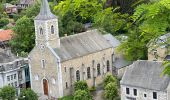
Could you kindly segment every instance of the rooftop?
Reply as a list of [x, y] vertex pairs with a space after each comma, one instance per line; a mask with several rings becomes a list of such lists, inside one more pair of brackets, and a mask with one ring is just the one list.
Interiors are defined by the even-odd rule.
[[13, 31], [9, 29], [10, 30], [0, 30], [0, 41], [6, 41], [11, 39]]
[[87, 55], [91, 53], [94, 53], [108, 48], [112, 48], [112, 46], [103, 36], [98, 30], [89, 30], [91, 31], [87, 31], [82, 33], [77, 34], [64, 37], [62, 37], [60, 41], [61, 45], [60, 43], [60, 48], [53, 48], [56, 53], [58, 54], [62, 61], [68, 60], [74, 58]]
[[123, 77], [121, 81], [121, 85], [123, 85], [142, 88], [148, 89], [161, 91], [165, 91], [170, 81], [170, 78], [169, 77], [165, 75], [166, 76], [161, 76], [162, 70], [163, 72], [164, 67], [160, 67], [162, 66], [162, 62], [151, 61], [139, 60], [135, 62], [132, 65], [128, 66]]
[[56, 17], [54, 14], [53, 15], [48, 4], [48, 1], [46, 0], [42, 0], [41, 5], [40, 12], [35, 18], [35, 20], [42, 20], [55, 19]]

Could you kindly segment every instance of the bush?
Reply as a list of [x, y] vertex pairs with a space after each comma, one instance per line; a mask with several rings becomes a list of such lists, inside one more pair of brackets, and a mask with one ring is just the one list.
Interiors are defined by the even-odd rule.
[[77, 81], [76, 83], [75, 81], [74, 87], [75, 91], [79, 90], [83, 90], [88, 91], [88, 86], [86, 82], [84, 81]]
[[38, 96], [37, 95], [34, 91], [29, 88], [27, 89], [25, 89], [21, 90], [21, 94], [20, 95], [19, 100], [38, 100]]
[[110, 83], [109, 83], [105, 86], [104, 91], [105, 89], [104, 94], [105, 98], [109, 100], [114, 100], [119, 97], [118, 93], [118, 89], [117, 84], [116, 84], [112, 82]]
[[74, 94], [74, 100], [92, 100], [92, 95], [91, 97], [90, 93], [85, 90], [77, 90]]
[[8, 24], [9, 22], [10, 21], [6, 18], [2, 18], [1, 20], [0, 18], [0, 28], [2, 28]]
[[109, 83], [113, 82], [113, 83], [117, 84], [117, 80], [114, 76], [113, 78], [113, 75], [110, 74], [106, 76], [104, 80], [104, 87]]
[[71, 95], [67, 96], [65, 96], [61, 98], [58, 99], [60, 100], [73, 100], [74, 97]]
[[15, 98], [15, 96], [16, 92], [14, 87], [9, 86], [5, 86], [1, 89], [0, 94], [0, 98], [1, 96], [3, 100], [14, 100]]
[[94, 86], [93, 86], [88, 90], [91, 92], [96, 91], [96, 87]]

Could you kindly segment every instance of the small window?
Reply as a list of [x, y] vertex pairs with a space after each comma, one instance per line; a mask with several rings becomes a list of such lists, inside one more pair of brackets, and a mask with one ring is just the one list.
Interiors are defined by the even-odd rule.
[[91, 78], [90, 66], [89, 68], [88, 66], [87, 71], [87, 78]]
[[15, 84], [15, 87], [17, 87], [17, 81], [13, 84]]
[[11, 80], [13, 80], [13, 75], [11, 75]]
[[134, 92], [134, 96], [137, 96], [137, 89], [133, 89]]
[[14, 74], [14, 79], [16, 79], [16, 74]]
[[76, 80], [79, 81], [80, 79], [80, 73], [78, 69], [76, 72]]
[[144, 97], [147, 97], [147, 94], [144, 94]]
[[98, 76], [101, 75], [100, 68], [100, 64], [97, 64], [97, 74]]
[[43, 68], [45, 68], [45, 60], [41, 60], [42, 69]]
[[129, 88], [126, 88], [126, 94], [130, 94]]
[[10, 81], [10, 76], [7, 76], [7, 80]]
[[110, 64], [108, 59], [107, 61], [107, 72], [111, 71], [110, 70]]
[[43, 30], [44, 29], [40, 28], [40, 35], [43, 35]]
[[66, 73], [67, 70], [66, 67], [64, 67]]
[[51, 29], [51, 34], [54, 34], [54, 26], [52, 24]]
[[66, 88], [68, 88], [68, 83], [66, 81]]
[[153, 92], [153, 99], [157, 99], [157, 92]]

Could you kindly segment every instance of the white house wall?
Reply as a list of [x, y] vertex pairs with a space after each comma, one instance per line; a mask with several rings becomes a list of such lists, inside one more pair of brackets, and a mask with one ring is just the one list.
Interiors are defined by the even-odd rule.
[[[132, 97], [137, 99], [135, 100], [168, 100], [167, 97], [167, 93], [164, 91], [157, 91], [153, 90], [145, 89], [140, 88], [132, 87], [121, 85], [121, 100], [130, 100], [125, 98], [128, 97]], [[157, 99], [153, 99], [153, 92], [157, 92]], [[134, 96], [133, 91], [133, 89], [137, 89], [137, 96]], [[130, 94], [126, 94], [126, 88], [129, 88], [130, 92]], [[148, 97], [144, 97], [144, 94], [148, 95], [146, 96]]]

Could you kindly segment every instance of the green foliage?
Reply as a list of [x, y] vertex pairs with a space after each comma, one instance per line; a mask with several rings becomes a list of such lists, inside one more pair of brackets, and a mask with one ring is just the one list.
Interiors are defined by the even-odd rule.
[[164, 68], [164, 69], [161, 76], [166, 75], [170, 75], [170, 62], [168, 61], [164, 61], [162, 64]]
[[34, 18], [39, 14], [40, 10], [40, 3], [38, 2], [36, 3], [32, 6], [27, 9], [22, 11], [20, 15], [21, 16], [27, 16], [28, 18], [32, 18], [33, 19]]
[[111, 82], [107, 84], [104, 89], [104, 95], [107, 100], [115, 100], [115, 98], [119, 97], [118, 93], [118, 89], [117, 84], [116, 84], [112, 82]]
[[37, 95], [34, 91], [29, 88], [27, 89], [23, 89], [21, 92], [20, 97], [19, 95], [19, 100], [38, 100], [38, 96]]
[[104, 78], [104, 83], [103, 81], [104, 87], [108, 84], [112, 82], [113, 83], [117, 84], [117, 80], [114, 76], [113, 78], [113, 75], [109, 74]]
[[85, 90], [77, 90], [76, 92], [75, 90], [74, 96], [74, 100], [92, 100], [92, 98], [90, 94], [88, 94], [90, 93]]
[[35, 38], [34, 30], [33, 21], [29, 18], [25, 16], [24, 16], [18, 20], [17, 21], [15, 26], [13, 30], [14, 30], [13, 38], [12, 39], [10, 42], [10, 44], [14, 53], [16, 54], [17, 53], [22, 56], [22, 54], [23, 54], [27, 53], [31, 51], [35, 43], [34, 42], [34, 36]]
[[8, 18], [3, 18], [1, 19], [0, 20], [0, 28], [2, 28], [8, 24], [9, 22]]
[[65, 96], [61, 98], [58, 99], [60, 100], [73, 100], [74, 97], [71, 95], [69, 96]]
[[93, 87], [89, 88], [90, 93], [91, 92], [96, 91], [96, 87], [95, 86], [91, 86]]
[[94, 19], [94, 26], [96, 27], [100, 27], [104, 29], [104, 31], [114, 34], [126, 33], [127, 31], [127, 26], [129, 23], [129, 17], [128, 19], [129, 15], [128, 14], [114, 13], [111, 8], [106, 8], [108, 9], [105, 9], [101, 12], [97, 12], [97, 14], [95, 14]]
[[14, 100], [15, 98], [15, 96], [16, 92], [14, 87], [9, 86], [5, 86], [1, 89], [0, 94], [0, 98], [1, 96], [3, 100]]
[[131, 18], [132, 18], [133, 24], [129, 26], [129, 31], [128, 29], [129, 37], [126, 42], [122, 43], [122, 44], [118, 49], [117, 51], [122, 52], [128, 60], [147, 59], [147, 48], [146, 46], [149, 41], [158, 37], [163, 34], [167, 33], [167, 31], [169, 31], [170, 22], [169, 18], [170, 14], [170, 10], [168, 6], [169, 0], [160, 0], [156, 1], [146, 4], [139, 5], [135, 10], [135, 12]]
[[88, 91], [88, 86], [86, 82], [84, 81], [77, 81], [76, 83], [75, 81], [74, 88], [75, 91], [79, 90], [83, 90]]

